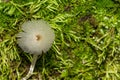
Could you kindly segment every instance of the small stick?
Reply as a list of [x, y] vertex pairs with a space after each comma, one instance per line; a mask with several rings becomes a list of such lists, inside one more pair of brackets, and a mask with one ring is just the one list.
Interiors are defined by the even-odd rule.
[[39, 55], [34, 54], [33, 57], [32, 63], [31, 63], [29, 71], [27, 75], [23, 78], [20, 80], [27, 80], [29, 77], [30, 79], [30, 77], [33, 73], [34, 69], [38, 56]]

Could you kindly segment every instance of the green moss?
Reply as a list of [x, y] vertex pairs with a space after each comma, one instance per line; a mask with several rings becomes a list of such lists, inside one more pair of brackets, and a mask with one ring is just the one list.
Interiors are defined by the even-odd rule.
[[114, 0], [23, 0], [25, 1], [17, 0], [11, 0], [7, 2], [1, 0], [0, 3], [0, 79], [3, 80], [18, 80], [25, 76], [28, 71], [32, 57], [32, 55], [26, 53], [21, 50], [18, 46], [16, 40], [16, 36], [19, 31], [20, 33], [20, 27], [23, 22], [27, 20], [36, 19], [43, 19], [49, 22], [52, 28], [54, 29], [56, 37], [55, 41], [51, 49], [46, 53], [48, 54], [41, 55], [41, 56], [38, 60], [36, 65], [34, 75], [29, 79], [35, 79], [42, 78], [43, 80], [47, 80], [52, 79], [59, 80], [63, 79], [64, 80], [96, 80], [100, 79], [105, 80], [119, 80], [120, 78], [120, 27], [120, 18], [119, 14], [120, 12], [119, 5], [120, 7], [119, 2], [118, 0], [112, 1]]

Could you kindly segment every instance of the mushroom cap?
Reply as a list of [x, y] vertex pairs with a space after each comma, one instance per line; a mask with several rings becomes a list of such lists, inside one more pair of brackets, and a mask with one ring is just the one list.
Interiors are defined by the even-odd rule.
[[38, 54], [38, 55], [42, 53], [42, 52], [46, 53], [50, 48], [51, 47], [53, 42], [55, 38], [55, 36], [54, 32], [51, 28], [50, 26], [46, 21], [42, 20], [33, 20], [25, 22], [22, 24], [22, 28], [23, 32], [18, 33], [18, 37], [19, 37], [17, 40], [18, 45], [23, 49], [21, 50], [23, 50], [28, 53], [33, 54]]

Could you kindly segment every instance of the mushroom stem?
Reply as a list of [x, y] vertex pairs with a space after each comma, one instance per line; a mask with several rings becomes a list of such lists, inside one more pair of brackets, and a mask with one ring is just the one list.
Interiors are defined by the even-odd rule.
[[34, 68], [38, 57], [38, 55], [34, 54], [33, 56], [32, 63], [31, 63], [29, 71], [27, 75], [23, 78], [21, 79], [23, 80], [27, 80], [29, 77], [30, 79], [30, 77], [33, 73]]

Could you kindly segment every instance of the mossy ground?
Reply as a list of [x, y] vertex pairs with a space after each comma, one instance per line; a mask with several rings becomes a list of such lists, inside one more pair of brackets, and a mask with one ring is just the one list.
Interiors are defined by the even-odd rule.
[[120, 0], [0, 0], [0, 80], [20, 80], [24, 76], [25, 76], [29, 69], [30, 63], [31, 65], [32, 55], [24, 52], [19, 48], [16, 41], [16, 37], [17, 33], [21, 31], [20, 27], [23, 22], [28, 20], [35, 19], [43, 19], [50, 23], [51, 27], [54, 29], [56, 37], [55, 41], [51, 49], [45, 54], [40, 56], [37, 61], [33, 76], [31, 76], [29, 80], [34, 80], [32, 79], [41, 80], [39, 79], [48, 80], [120, 80]]

